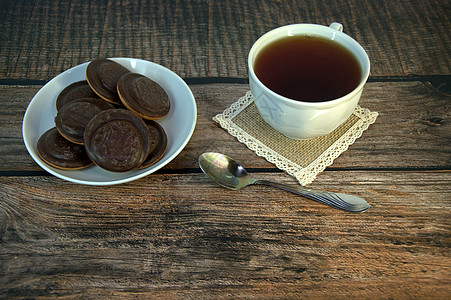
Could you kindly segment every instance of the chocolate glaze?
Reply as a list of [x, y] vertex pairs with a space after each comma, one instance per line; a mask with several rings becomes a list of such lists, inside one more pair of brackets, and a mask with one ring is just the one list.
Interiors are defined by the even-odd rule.
[[63, 137], [74, 143], [80, 144], [84, 143], [83, 139], [85, 128], [88, 123], [91, 119], [93, 117], [100, 112], [105, 110], [114, 108], [113, 105], [99, 98], [83, 98], [81, 99], [76, 99], [60, 108], [55, 119], [56, 128]]
[[142, 119], [132, 112], [124, 109], [110, 109], [100, 113], [90, 120], [85, 130], [84, 139], [86, 150], [90, 158], [100, 167], [113, 172], [125, 172], [136, 168], [142, 164], [148, 155], [150, 146], [149, 139], [149, 129]]
[[150, 135], [150, 144], [149, 153], [146, 159], [143, 163], [139, 168], [139, 169], [148, 167], [154, 164], [161, 159], [166, 151], [167, 147], [167, 137], [165, 132], [161, 125], [156, 122], [152, 120], [144, 120], [149, 129]]
[[37, 151], [39, 155], [45, 162], [54, 167], [61, 169], [80, 169], [85, 168], [93, 164], [86, 152], [84, 146], [72, 143], [60, 135], [56, 128], [54, 127], [45, 132], [39, 139], [37, 145]]
[[128, 69], [118, 63], [108, 59], [97, 59], [90, 62], [87, 67], [86, 72], [86, 76], [88, 83], [94, 92], [101, 98], [105, 100], [118, 105], [122, 105], [122, 104], [117, 93], [117, 83], [120, 77], [125, 74], [130, 72]]
[[124, 105], [144, 119], [153, 120], [162, 118], [167, 115], [170, 109], [170, 102], [167, 94], [161, 86], [154, 81], [142, 75], [134, 73], [129, 73], [122, 76], [117, 83], [117, 88], [120, 99]]
[[56, 102], [56, 106], [57, 110], [66, 104], [78, 99], [85, 98], [98, 98], [97, 94], [93, 91], [86, 80], [77, 82], [71, 84], [61, 91], [57, 98]]

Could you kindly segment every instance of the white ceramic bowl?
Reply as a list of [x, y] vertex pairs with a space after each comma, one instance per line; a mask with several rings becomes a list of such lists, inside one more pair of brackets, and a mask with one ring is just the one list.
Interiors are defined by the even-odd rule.
[[[364, 86], [368, 78], [370, 70], [370, 61], [364, 49], [351, 37], [343, 33], [341, 24], [333, 23], [330, 27], [313, 24], [296, 24], [280, 27], [266, 33], [256, 41], [249, 52], [248, 61], [250, 88], [258, 110], [263, 119], [272, 127], [289, 138], [298, 139], [309, 139], [328, 134], [348, 119], [354, 110], [360, 98]], [[261, 49], [276, 40], [292, 35], [300, 35], [317, 36], [336, 41], [351, 51], [356, 57], [362, 67], [362, 76], [360, 84], [350, 93], [340, 98], [322, 102], [304, 102], [291, 99], [279, 95], [268, 88], [258, 79], [253, 68], [255, 60]]]
[[23, 140], [28, 151], [37, 164], [50, 173], [62, 179], [81, 184], [94, 185], [110, 185], [123, 183], [138, 179], [150, 174], [163, 167], [176, 157], [184, 148], [193, 134], [197, 119], [197, 109], [194, 97], [189, 87], [180, 77], [170, 70], [160, 65], [148, 61], [131, 58], [110, 58], [134, 72], [141, 74], [153, 80], [162, 86], [168, 95], [171, 103], [171, 109], [166, 117], [158, 121], [167, 134], [168, 142], [167, 150], [163, 157], [155, 164], [141, 170], [134, 170], [123, 173], [115, 173], [107, 171], [95, 166], [80, 170], [61, 170], [48, 165], [38, 155], [36, 146], [39, 138], [46, 131], [55, 126], [54, 119], [56, 115], [56, 98], [63, 89], [72, 83], [86, 79], [85, 71], [89, 62], [76, 66], [60, 74], [51, 80], [38, 91], [29, 104], [23, 119]]

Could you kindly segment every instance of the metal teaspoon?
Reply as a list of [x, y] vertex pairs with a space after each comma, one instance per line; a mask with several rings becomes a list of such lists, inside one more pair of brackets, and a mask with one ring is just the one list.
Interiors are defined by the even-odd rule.
[[200, 167], [204, 173], [217, 183], [222, 186], [230, 189], [237, 190], [252, 184], [268, 185], [292, 192], [339, 209], [351, 212], [363, 212], [370, 208], [370, 205], [363, 199], [357, 196], [340, 193], [321, 191], [305, 188], [301, 186], [293, 186], [265, 180], [251, 178], [243, 166], [230, 157], [219, 153], [208, 152], [200, 155], [198, 161]]

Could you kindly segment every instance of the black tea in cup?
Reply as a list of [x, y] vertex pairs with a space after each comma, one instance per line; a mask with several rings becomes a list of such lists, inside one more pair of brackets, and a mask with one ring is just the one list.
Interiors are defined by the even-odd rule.
[[362, 79], [362, 69], [356, 57], [346, 48], [330, 39], [314, 36], [301, 35], [297, 36], [289, 36], [276, 40], [263, 48], [256, 58], [254, 65], [255, 74], [264, 85], [274, 92], [285, 97], [295, 100], [307, 102], [322, 102], [339, 98], [348, 94], [358, 86]]

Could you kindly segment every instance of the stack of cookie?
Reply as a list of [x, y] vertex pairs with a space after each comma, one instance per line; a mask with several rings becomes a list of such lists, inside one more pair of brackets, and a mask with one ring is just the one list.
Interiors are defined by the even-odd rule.
[[168, 96], [162, 87], [150, 79], [142, 75], [130, 72], [127, 68], [111, 60], [105, 59], [98, 59], [89, 63], [86, 72], [86, 80], [74, 83], [65, 88], [58, 96], [56, 102], [57, 114], [55, 118], [55, 126], [43, 134], [38, 141], [37, 150], [41, 158], [51, 166], [62, 169], [74, 170], [88, 167], [94, 163], [103, 169], [113, 172], [121, 172], [148, 167], [160, 160], [167, 148], [167, 139], [165, 131], [155, 120], [163, 118], [169, 113], [170, 103]]

